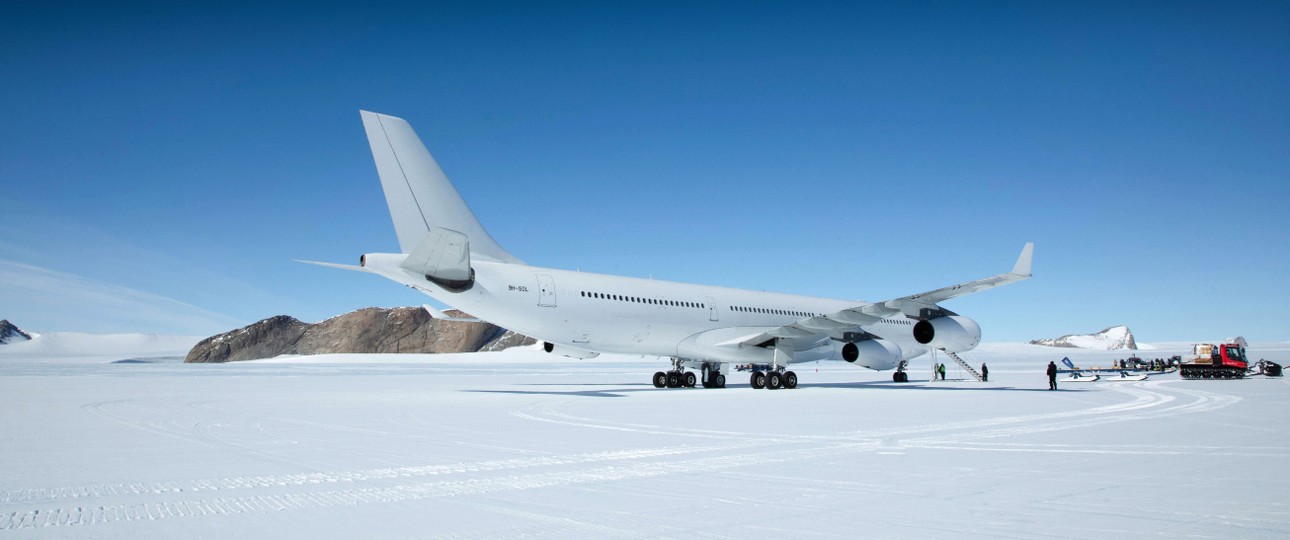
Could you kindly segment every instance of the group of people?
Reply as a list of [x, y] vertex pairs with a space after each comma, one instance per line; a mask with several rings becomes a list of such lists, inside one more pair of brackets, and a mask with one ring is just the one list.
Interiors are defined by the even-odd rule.
[[[1054, 361], [1050, 361], [1047, 367], [1046, 373], [1049, 381], [1049, 390], [1057, 390], [1057, 380], [1058, 368]], [[936, 362], [933, 366], [934, 371], [933, 380], [945, 380], [945, 364]], [[986, 364], [982, 362], [980, 371], [982, 382], [988, 382], [988, 377], [989, 371]]]
[[1145, 367], [1147, 369], [1154, 371], [1163, 371], [1170, 369], [1177, 368], [1181, 363], [1180, 355], [1165, 359], [1158, 358], [1151, 360], [1145, 360], [1140, 358], [1134, 357], [1127, 359], [1119, 359], [1113, 362], [1113, 365], [1121, 369], [1133, 369]]
[[[945, 380], [946, 373], [945, 364], [941, 363], [936, 363], [934, 366], [934, 375], [933, 380]], [[982, 362], [980, 373], [982, 382], [988, 382], [988, 377], [989, 371], [986, 364]]]

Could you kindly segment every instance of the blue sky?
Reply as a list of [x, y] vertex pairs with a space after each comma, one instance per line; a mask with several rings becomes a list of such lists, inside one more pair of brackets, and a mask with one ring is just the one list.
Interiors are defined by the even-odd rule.
[[300, 265], [292, 257], [351, 262], [364, 252], [398, 250], [357, 112], [371, 110], [408, 118], [496, 240], [530, 264], [831, 297], [883, 300], [1008, 270], [1024, 241], [1036, 242], [1035, 279], [945, 304], [982, 322], [987, 340], [1025, 340], [1128, 324], [1142, 342], [1246, 337], [1253, 342], [1290, 339], [1286, 206], [1290, 201], [1290, 3], [1186, 3], [729, 3], [428, 4], [370, 4], [88, 6], [39, 2], [9, 8], [0, 25], [0, 99], [0, 317], [38, 331], [213, 333], [281, 313], [313, 321], [365, 306], [418, 305], [427, 299], [379, 278]]

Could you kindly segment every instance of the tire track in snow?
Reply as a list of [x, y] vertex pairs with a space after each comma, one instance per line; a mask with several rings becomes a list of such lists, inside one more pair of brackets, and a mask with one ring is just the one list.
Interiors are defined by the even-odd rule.
[[1177, 398], [1163, 393], [1130, 389], [1121, 391], [1134, 397], [1131, 402], [1049, 413], [994, 417], [963, 421], [916, 425], [908, 425], [882, 429], [872, 429], [832, 434], [806, 435], [685, 428], [636, 423], [618, 422], [577, 416], [551, 410], [549, 406], [537, 414], [515, 411], [510, 414], [523, 419], [587, 428], [631, 432], [646, 434], [661, 434], [726, 439], [751, 440], [774, 443], [797, 442], [854, 442], [893, 438], [902, 436], [950, 431], [975, 430], [1005, 425], [1043, 422], [1047, 423], [1060, 420], [1097, 416], [1156, 407], [1172, 401]]
[[[1083, 428], [1113, 423], [1154, 419], [1170, 416], [1203, 412], [1224, 408], [1241, 401], [1242, 397], [1188, 388], [1177, 388], [1171, 385], [1179, 381], [1143, 381], [1124, 384], [1106, 385], [1110, 390], [1129, 395], [1134, 399], [1123, 403], [1049, 413], [994, 417], [972, 420], [818, 435], [771, 434], [722, 430], [675, 428], [649, 424], [617, 422], [576, 416], [551, 410], [549, 406], [538, 415], [516, 411], [510, 414], [525, 419], [588, 428], [654, 434], [684, 435], [698, 437], [753, 440], [770, 443], [807, 442], [811, 441], [860, 442], [884, 440], [889, 448], [967, 448], [961, 445], [977, 440]], [[1168, 391], [1195, 399], [1170, 407], [1161, 408], [1180, 399]], [[914, 438], [903, 438], [921, 434], [930, 436]], [[945, 432], [964, 432], [957, 435]]]
[[86, 505], [14, 511], [0, 516], [0, 531], [41, 527], [79, 526], [128, 521], [152, 520], [211, 515], [231, 515], [378, 503], [389, 503], [436, 498], [444, 498], [529, 490], [589, 483], [618, 482], [650, 477], [679, 475], [753, 466], [762, 466], [794, 460], [836, 456], [842, 454], [872, 451], [872, 446], [852, 443], [820, 446], [810, 448], [725, 454], [718, 459], [707, 457], [683, 460], [651, 461], [636, 461], [572, 471], [553, 471], [479, 479], [449, 480], [386, 487], [243, 496], [209, 499], [133, 503], [97, 506], [86, 509]]
[[766, 444], [743, 443], [719, 445], [665, 447], [661, 448], [598, 452], [558, 456], [542, 456], [450, 464], [370, 469], [344, 472], [326, 472], [263, 476], [221, 478], [185, 481], [103, 484], [41, 489], [43, 488], [0, 491], [0, 504], [27, 503], [65, 499], [83, 499], [99, 497], [146, 495], [177, 493], [362, 482], [376, 480], [399, 479], [444, 475], [501, 471], [527, 468], [592, 464], [606, 462], [672, 457], [694, 454], [740, 450]]
[[[1085, 428], [1108, 424], [1158, 419], [1165, 417], [1211, 411], [1228, 407], [1242, 400], [1239, 396], [1209, 392], [1188, 388], [1170, 388], [1166, 389], [1195, 399], [1194, 400], [1169, 407], [1160, 408], [1161, 405], [1175, 401], [1176, 397], [1165, 393], [1166, 388], [1160, 388], [1171, 381], [1149, 381], [1109, 387], [1114, 391], [1140, 396], [1135, 405], [1124, 407], [1113, 407], [1108, 411], [1092, 416], [1086, 414], [1063, 419], [1057, 422], [1021, 425], [949, 435], [935, 436], [900, 440], [897, 444], [909, 448], [961, 448], [955, 445], [984, 439], [1019, 436], [1047, 432]], [[1142, 401], [1147, 395], [1154, 395], [1161, 399]]]

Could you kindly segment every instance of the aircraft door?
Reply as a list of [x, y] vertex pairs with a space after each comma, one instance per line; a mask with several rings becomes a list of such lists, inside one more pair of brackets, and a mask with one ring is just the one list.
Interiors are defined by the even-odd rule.
[[544, 307], [556, 307], [556, 290], [552, 276], [543, 274], [537, 275], [539, 292], [539, 296], [538, 305]]
[[718, 321], [718, 312], [716, 303], [713, 297], [709, 296], [706, 299], [706, 303], [709, 311], [710, 321]]

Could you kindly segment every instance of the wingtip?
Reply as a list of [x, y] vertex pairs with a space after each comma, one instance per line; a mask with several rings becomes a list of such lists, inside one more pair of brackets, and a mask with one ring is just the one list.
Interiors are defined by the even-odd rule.
[[1032, 269], [1034, 242], [1027, 242], [1024, 246], [1017, 260], [1011, 273], [1028, 277], [1032, 275]]
[[405, 119], [387, 114], [363, 109], [359, 109], [360, 117], [365, 119], [370, 118], [392, 119], [393, 120], [405, 121]]

